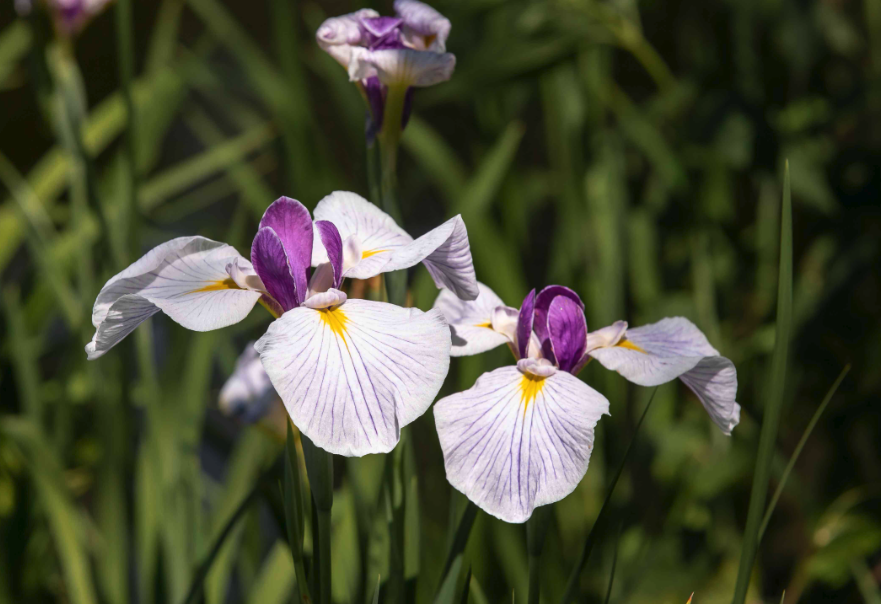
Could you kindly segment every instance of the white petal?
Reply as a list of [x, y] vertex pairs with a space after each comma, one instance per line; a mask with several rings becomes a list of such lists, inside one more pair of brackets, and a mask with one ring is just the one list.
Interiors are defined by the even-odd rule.
[[237, 361], [235, 369], [221, 390], [219, 397], [219, 407], [225, 414], [238, 417], [248, 422], [254, 422], [263, 417], [277, 398], [275, 391], [263, 367], [253, 342], [247, 345]]
[[[321, 200], [316, 207], [314, 213], [315, 220], [326, 220], [332, 222], [337, 228], [343, 241], [354, 235], [359, 239], [362, 250], [362, 258], [355, 266], [344, 273], [347, 278], [366, 279], [380, 274], [384, 265], [389, 261], [393, 252], [411, 243], [413, 239], [388, 215], [377, 207], [357, 194], [343, 191], [338, 191], [330, 194]], [[326, 254], [322, 249], [317, 251], [313, 245], [313, 265], [317, 265], [323, 254], [326, 262]]]
[[315, 310], [305, 307], [293, 308], [271, 324], [267, 332], [256, 344], [264, 366], [295, 424], [318, 446], [332, 453], [349, 456], [389, 452], [399, 440], [401, 428], [414, 420], [427, 410], [440, 388], [449, 368], [450, 332], [440, 311], [423, 312], [378, 302], [354, 299], [333, 310]]
[[352, 48], [348, 70], [351, 81], [359, 81], [376, 75], [384, 85], [398, 87], [426, 87], [449, 80], [455, 68], [456, 60], [452, 53], [437, 53], [430, 51], [413, 50], [408, 48], [371, 50], [360, 47]]
[[316, 40], [321, 48], [329, 54], [343, 66], [347, 68], [349, 64], [353, 47], [365, 42], [360, 24], [360, 20], [364, 18], [374, 18], [380, 15], [372, 9], [363, 9], [352, 13], [330, 18], [323, 22], [316, 32]]
[[448, 289], [442, 289], [434, 304], [433, 308], [441, 311], [449, 324], [452, 335], [451, 356], [470, 356], [492, 349], [509, 341], [505, 334], [493, 330], [493, 311], [502, 305], [501, 299], [488, 287], [481, 283], [477, 283], [479, 294], [475, 300], [465, 302]]
[[594, 428], [601, 416], [608, 413], [609, 402], [604, 397], [570, 374], [562, 371], [544, 379], [528, 378], [515, 367], [505, 367], [483, 375], [471, 389], [442, 399], [433, 408], [444, 459], [448, 481], [486, 512], [508, 522], [525, 522], [535, 507], [560, 500], [573, 491], [586, 472], [594, 441]]
[[432, 7], [416, 0], [395, 0], [394, 7], [396, 12], [403, 20], [403, 40], [406, 45], [417, 50], [430, 50], [436, 52], [444, 52], [446, 48], [445, 44], [451, 29], [451, 22]]
[[616, 371], [629, 380], [641, 386], [656, 386], [673, 380], [696, 366], [705, 356], [718, 356], [718, 352], [709, 343], [704, 335], [693, 323], [681, 317], [663, 319], [656, 323], [627, 330], [623, 338], [617, 345], [593, 350], [589, 354], [598, 360], [605, 368]]
[[682, 381], [696, 394], [716, 425], [726, 434], [730, 436], [732, 429], [740, 422], [740, 405], [736, 403], [737, 381], [736, 371], [733, 363], [726, 358], [719, 356], [705, 357], [691, 370], [680, 376]]
[[200, 237], [181, 237], [156, 247], [122, 272], [110, 279], [100, 291], [93, 309], [92, 321], [97, 330], [87, 350], [90, 359], [99, 357], [159, 309], [184, 327], [197, 331], [206, 331], [231, 325], [244, 319], [261, 296], [261, 292], [240, 289], [227, 271], [227, 266], [234, 263], [245, 274], [253, 273], [251, 265], [231, 246]]
[[382, 270], [388, 272], [408, 268], [423, 262], [438, 287], [452, 290], [456, 295], [465, 300], [474, 300], [479, 294], [466, 228], [461, 216], [456, 216], [417, 239], [408, 245], [396, 250]]

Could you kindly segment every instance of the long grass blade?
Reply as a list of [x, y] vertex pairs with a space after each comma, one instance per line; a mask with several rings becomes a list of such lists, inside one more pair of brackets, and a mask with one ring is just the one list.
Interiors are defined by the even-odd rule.
[[814, 428], [842, 382], [850, 370], [851, 366], [849, 364], [844, 367], [839, 375], [826, 394], [823, 400], [815, 412], [790, 458], [772, 498], [765, 513], [759, 532], [758, 539], [760, 543], [777, 503], [782, 493], [789, 476], [803, 449]]
[[452, 571], [456, 560], [464, 550], [474, 524], [477, 515], [478, 509], [470, 500], [467, 505], [460, 519], [452, 542], [448, 551], [446, 559], [441, 576], [441, 582], [438, 588], [438, 594]]
[[630, 442], [610, 484], [608, 492], [595, 521], [586, 539], [578, 560], [570, 576], [563, 596], [560, 600], [561, 604], [567, 604], [575, 598], [581, 572], [584, 568], [597, 538], [604, 527], [610, 501], [617, 483], [628, 460], [637, 436], [657, 393], [656, 387], [652, 393], [640, 419], [637, 424]]
[[785, 168], [781, 225], [776, 338], [771, 368], [770, 378], [761, 431], [747, 521], [733, 600], [733, 604], [743, 604], [746, 598], [751, 572], [756, 558], [761, 524], [763, 516], [785, 387], [792, 318], [792, 217], [789, 164]]

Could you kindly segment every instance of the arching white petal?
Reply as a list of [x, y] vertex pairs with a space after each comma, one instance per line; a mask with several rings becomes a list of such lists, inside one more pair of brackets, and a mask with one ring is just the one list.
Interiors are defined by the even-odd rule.
[[360, 23], [362, 19], [379, 17], [379, 13], [371, 9], [362, 9], [353, 13], [327, 19], [322, 24], [316, 32], [316, 40], [320, 47], [341, 64], [344, 68], [348, 68], [351, 56], [352, 47], [366, 42], [363, 30]]
[[442, 399], [433, 408], [449, 482], [486, 512], [508, 522], [524, 522], [530, 517], [535, 507], [556, 502], [572, 492], [586, 472], [594, 441], [594, 429], [601, 416], [608, 413], [609, 402], [601, 395], [567, 372], [559, 371], [546, 378], [521, 373], [517, 367], [505, 367], [482, 375], [471, 389]]
[[740, 421], [740, 405], [736, 403], [737, 381], [736, 370], [733, 363], [728, 359], [720, 356], [711, 356], [703, 359], [692, 369], [681, 376], [681, 380], [696, 394], [716, 425], [726, 434], [730, 435], [732, 430]]
[[93, 309], [92, 320], [97, 332], [86, 348], [89, 359], [98, 358], [150, 316], [160, 309], [182, 326], [197, 331], [206, 331], [231, 325], [244, 319], [261, 296], [261, 292], [241, 289], [227, 271], [227, 266], [235, 265], [245, 273], [254, 272], [250, 264], [231, 246], [201, 237], [181, 237], [156, 247], [126, 269], [109, 280], [99, 293]]
[[259, 355], [252, 342], [247, 345], [237, 361], [234, 372], [225, 383], [221, 390], [218, 403], [220, 408], [225, 414], [237, 417], [247, 422], [255, 422], [264, 416], [278, 397], [260, 361]]
[[389, 452], [399, 440], [401, 428], [426, 412], [441, 386], [449, 368], [450, 332], [440, 311], [423, 312], [383, 303], [363, 300], [349, 300], [338, 308], [319, 310], [303, 307], [290, 310], [271, 324], [267, 332], [256, 344], [264, 366], [295, 424], [318, 446], [332, 453], [349, 456]]
[[[332, 222], [337, 228], [343, 241], [355, 234], [360, 243], [362, 252], [361, 260], [353, 267], [344, 272], [344, 276], [349, 278], [366, 279], [380, 274], [394, 251], [410, 244], [413, 240], [390, 216], [357, 194], [343, 191], [336, 191], [323, 198], [316, 207], [314, 213], [315, 220], [326, 220]], [[313, 266], [327, 259], [326, 253], [323, 249], [317, 250], [313, 248]]]
[[641, 386], [656, 386], [672, 380], [695, 367], [705, 356], [718, 356], [718, 352], [711, 346], [702, 332], [690, 321], [681, 317], [663, 319], [656, 323], [627, 330], [623, 338], [614, 346], [595, 349], [589, 353], [605, 367], [616, 371], [629, 380]]
[[[493, 314], [496, 308], [503, 308], [501, 299], [487, 286], [478, 282], [477, 285], [479, 293], [476, 299], [469, 301], [463, 300], [447, 289], [442, 289], [435, 302], [433, 308], [441, 311], [449, 324], [452, 336], [451, 356], [471, 356], [491, 349], [509, 342], [508, 336], [493, 329]], [[516, 325], [516, 312], [515, 310], [514, 321]]]
[[381, 272], [388, 272], [409, 268], [423, 261], [438, 288], [448, 288], [461, 298], [467, 300], [474, 300], [479, 294], [466, 228], [461, 216], [455, 216], [411, 243], [394, 251]]
[[383, 84], [392, 87], [428, 87], [449, 80], [455, 68], [456, 58], [452, 53], [438, 53], [430, 51], [415, 50], [408, 48], [371, 50], [361, 47], [354, 47], [351, 52], [348, 69], [350, 81], [359, 81], [376, 75]]

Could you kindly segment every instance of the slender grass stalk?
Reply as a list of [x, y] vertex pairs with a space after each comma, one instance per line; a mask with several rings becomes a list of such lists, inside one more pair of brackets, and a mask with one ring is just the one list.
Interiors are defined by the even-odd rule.
[[551, 518], [552, 506], [548, 505], [536, 508], [526, 524], [527, 538], [528, 568], [529, 581], [528, 594], [528, 604], [539, 604], [540, 598], [540, 581], [541, 559], [548, 527]]
[[183, 603], [186, 604], [193, 604], [198, 601], [204, 582], [213, 562], [226, 539], [231, 533], [236, 524], [243, 516], [257, 496], [260, 492], [260, 480], [258, 483], [244, 499], [232, 515], [218, 536], [207, 555], [199, 565]]
[[618, 549], [622, 527], [620, 523], [618, 529], [614, 543], [613, 552], [612, 564], [604, 602], [605, 604], [609, 604], [611, 597], [614, 581], [618, 557]]
[[123, 132], [124, 169], [126, 185], [125, 198], [127, 202], [126, 206], [127, 227], [130, 257], [137, 257], [139, 241], [137, 235], [138, 223], [138, 210], [136, 136], [136, 117], [132, 89], [134, 77], [133, 21], [131, 0], [118, 0], [116, 4], [116, 37], [118, 69], [122, 95], [126, 114], [126, 126]]
[[604, 525], [610, 500], [628, 459], [639, 431], [655, 398], [657, 387], [652, 393], [640, 419], [636, 426], [633, 436], [610, 484], [608, 492], [595, 521], [586, 539], [578, 560], [570, 576], [563, 596], [560, 600], [561, 604], [569, 604], [575, 597], [581, 572], [585, 566], [598, 535], [605, 527]]
[[476, 505], [469, 500], [460, 519], [450, 545], [437, 589], [435, 593], [438, 594], [457, 557], [464, 551], [466, 545], [475, 521], [477, 515], [478, 509]]
[[292, 556], [297, 582], [298, 602], [311, 602], [303, 556], [303, 504], [300, 486], [299, 467], [296, 445], [290, 421], [287, 421], [287, 429], [283, 492], [284, 499], [285, 522], [287, 529], [289, 545]]
[[301, 435], [306, 465], [312, 494], [317, 527], [318, 588], [318, 597], [321, 604], [331, 604], [331, 513], [333, 502], [333, 455], [317, 446], [307, 437], [301, 433]]
[[765, 513], [759, 532], [758, 539], [760, 543], [768, 524], [790, 474], [815, 426], [836, 392], [839, 386], [850, 370], [851, 366], [849, 364], [844, 367], [835, 381], [827, 392], [823, 400], [815, 412], [788, 462], [777, 487]]
[[761, 432], [747, 520], [733, 600], [733, 604], [741, 604], [745, 602], [751, 574], [757, 553], [773, 457], [784, 393], [792, 322], [792, 218], [789, 163], [785, 167], [781, 224], [777, 311], [776, 340], [772, 361], [769, 386]]

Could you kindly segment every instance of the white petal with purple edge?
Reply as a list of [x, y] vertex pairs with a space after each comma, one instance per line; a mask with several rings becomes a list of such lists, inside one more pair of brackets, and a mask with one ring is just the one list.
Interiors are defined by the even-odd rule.
[[524, 374], [516, 367], [505, 367], [482, 375], [471, 389], [442, 399], [433, 408], [449, 482], [486, 512], [507, 522], [524, 523], [531, 515], [535, 507], [559, 501], [574, 490], [586, 472], [594, 441], [594, 429], [601, 416], [608, 413], [609, 403], [603, 396], [567, 372], [559, 371], [546, 378]]
[[396, 0], [394, 4], [395, 11], [403, 20], [403, 40], [406, 45], [417, 50], [428, 50], [441, 53], [446, 51], [446, 41], [452, 28], [449, 20], [432, 7], [417, 0]]
[[733, 363], [728, 359], [720, 356], [711, 356], [703, 359], [691, 370], [680, 376], [681, 380], [696, 394], [713, 421], [726, 435], [730, 435], [732, 430], [740, 421], [740, 405], [736, 403], [737, 381], [736, 370]]
[[474, 300], [479, 294], [466, 228], [461, 216], [455, 216], [407, 245], [396, 250], [391, 256], [387, 264], [383, 266], [382, 273], [409, 268], [423, 262], [438, 287], [450, 289], [459, 297], [466, 300]]
[[361, 19], [378, 17], [379, 13], [371, 9], [363, 9], [346, 15], [330, 18], [323, 22], [316, 32], [316, 39], [319, 46], [336, 60], [344, 67], [348, 68], [353, 47], [363, 43], [363, 33], [360, 23]]
[[623, 338], [617, 345], [593, 350], [589, 354], [598, 360], [605, 368], [616, 371], [632, 382], [644, 386], [656, 386], [670, 381], [695, 367], [704, 356], [717, 356], [718, 352], [710, 346], [704, 335], [693, 323], [681, 317], [663, 319], [656, 323], [627, 330]]
[[181, 237], [156, 247], [105, 284], [98, 296], [93, 309], [92, 320], [97, 332], [86, 348], [89, 360], [98, 358], [127, 335], [139, 324], [160, 310], [186, 328], [197, 331], [207, 331], [231, 325], [244, 319], [261, 296], [261, 292], [241, 289], [227, 270], [227, 266], [237, 267], [236, 277], [241, 277], [240, 273], [253, 274], [252, 265], [230, 246], [201, 237]]
[[256, 344], [264, 366], [294, 423], [318, 446], [332, 453], [349, 456], [389, 452], [400, 439], [400, 429], [426, 412], [441, 386], [449, 368], [450, 333], [440, 311], [424, 312], [383, 303], [363, 300], [349, 300], [337, 308], [320, 310], [303, 307], [293, 309], [271, 324], [267, 332]]
[[[492, 349], [509, 341], [508, 336], [493, 329], [493, 316], [495, 309], [502, 306], [502, 301], [490, 288], [481, 283], [477, 283], [479, 294], [475, 300], [467, 301], [461, 299], [448, 289], [442, 289], [435, 302], [433, 308], [441, 311], [449, 324], [452, 336], [451, 356], [470, 356]], [[516, 324], [516, 313], [514, 321]]]
[[455, 68], [456, 58], [452, 53], [438, 53], [405, 48], [372, 50], [360, 47], [352, 48], [348, 70], [351, 81], [359, 81], [376, 75], [384, 85], [394, 87], [428, 87], [449, 80]]

